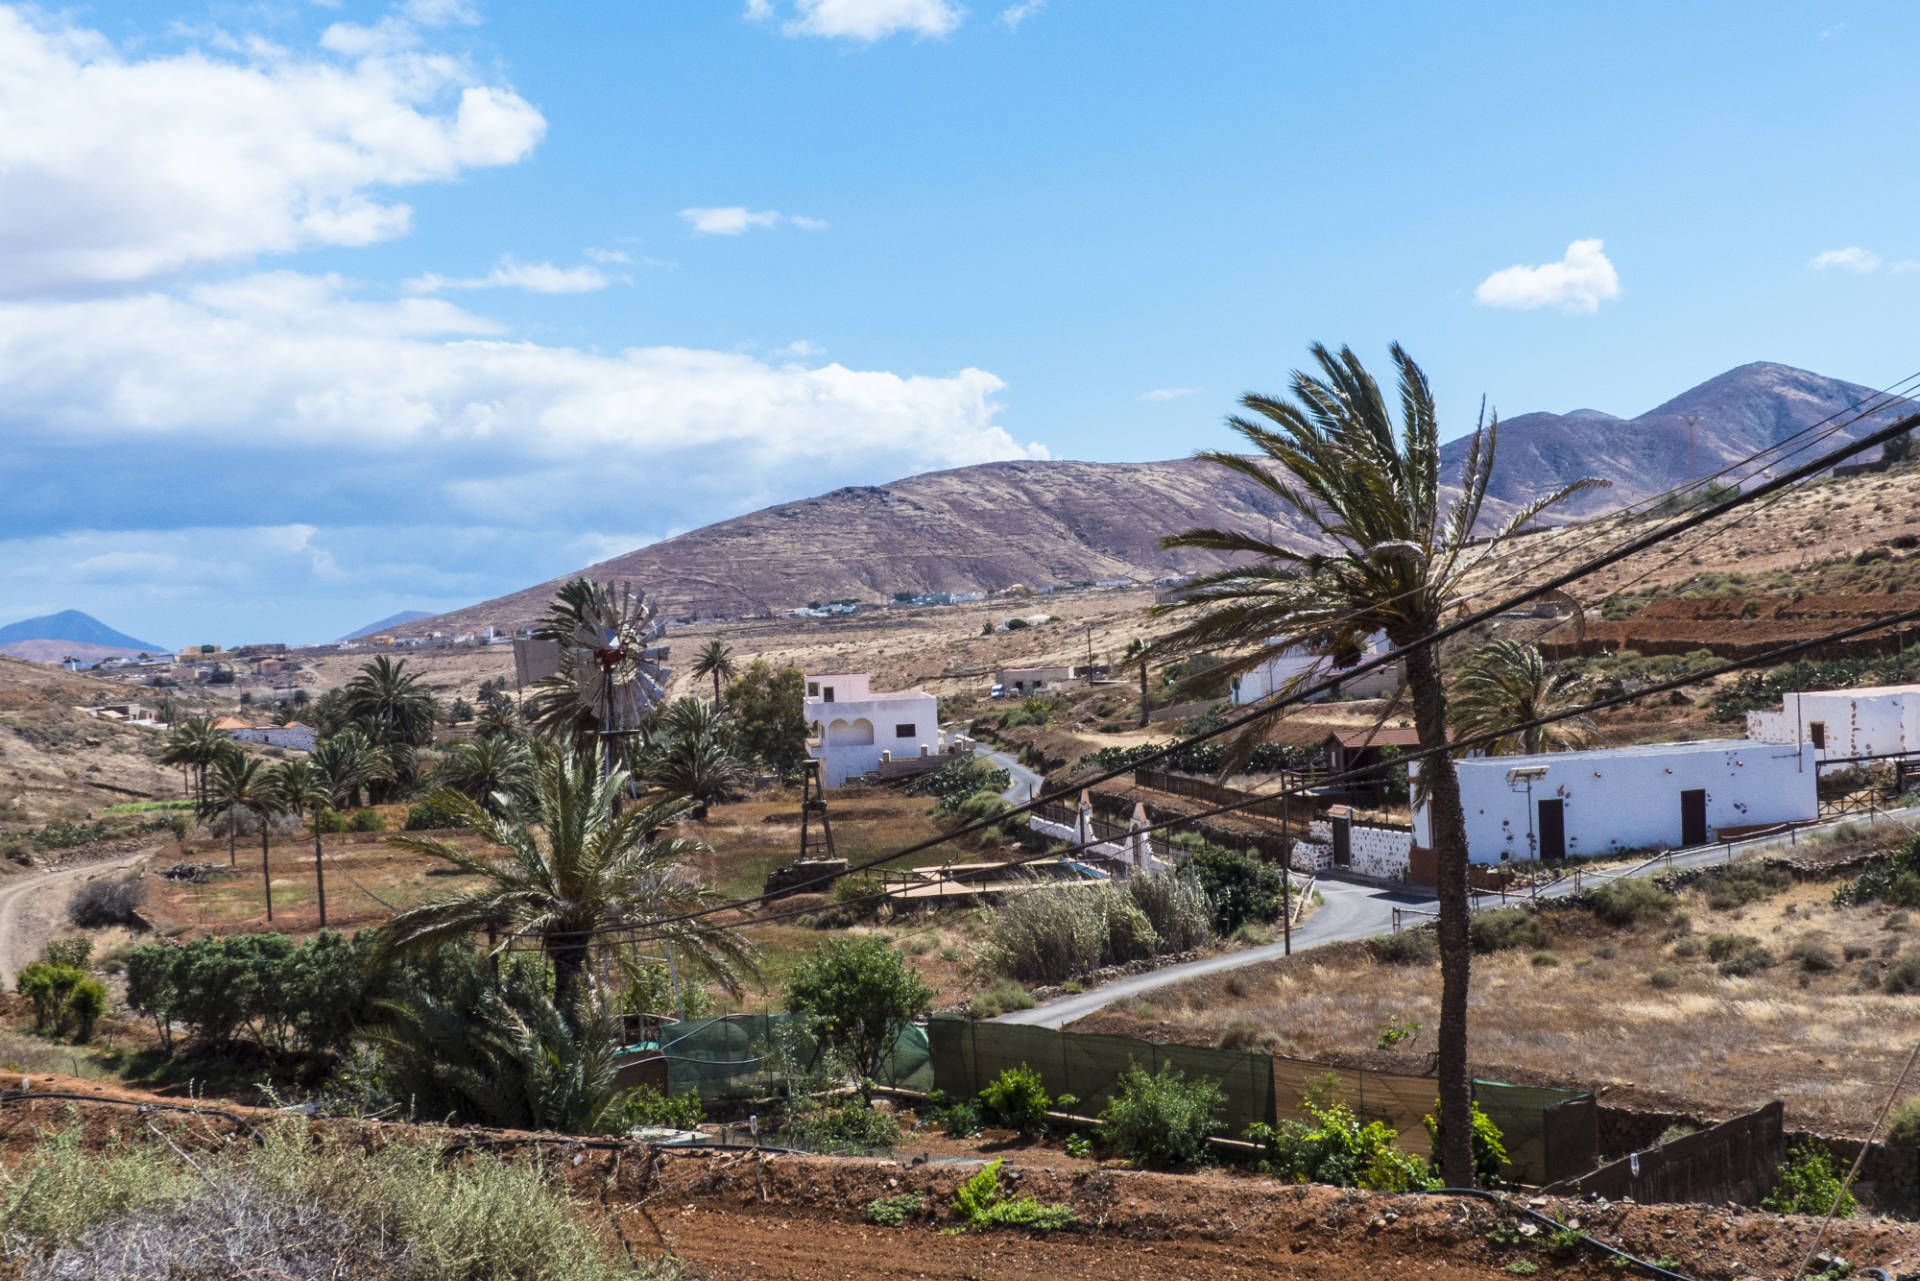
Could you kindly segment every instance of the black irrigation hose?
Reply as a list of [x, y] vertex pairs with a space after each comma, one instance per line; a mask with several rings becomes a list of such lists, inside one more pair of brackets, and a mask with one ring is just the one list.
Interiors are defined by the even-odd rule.
[[163, 1111], [184, 1113], [189, 1115], [218, 1117], [246, 1129], [257, 1145], [263, 1143], [263, 1137], [257, 1129], [243, 1117], [226, 1110], [122, 1099], [68, 1092], [7, 1091], [0, 1093], [0, 1104], [17, 1101], [64, 1100], [129, 1107], [142, 1111]]
[[1484, 1189], [1441, 1188], [1429, 1191], [1426, 1195], [1473, 1197], [1495, 1204], [1512, 1213], [1525, 1216], [1557, 1232], [1572, 1231], [1583, 1241], [1646, 1271], [1652, 1276], [1673, 1281], [1693, 1281], [1684, 1275], [1629, 1254], [1591, 1235], [1569, 1227], [1558, 1220], [1538, 1212], [1530, 1207], [1516, 1204], [1502, 1194]]
[[768, 1144], [752, 1144], [716, 1141], [704, 1142], [653, 1142], [635, 1139], [583, 1139], [560, 1136], [527, 1136], [477, 1140], [464, 1140], [449, 1146], [446, 1150], [449, 1154], [477, 1148], [493, 1148], [526, 1144], [554, 1144], [599, 1150], [627, 1151], [637, 1147], [669, 1151], [693, 1150], [756, 1151], [787, 1155], [808, 1156], [823, 1155], [803, 1150]]

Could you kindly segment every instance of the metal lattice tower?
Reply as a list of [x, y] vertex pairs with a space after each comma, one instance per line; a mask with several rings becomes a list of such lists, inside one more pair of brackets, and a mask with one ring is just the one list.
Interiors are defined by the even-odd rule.
[[836, 853], [820, 774], [822, 762], [817, 759], [808, 759], [803, 766], [802, 815], [799, 858], [803, 860], [811, 858], [836, 858]]

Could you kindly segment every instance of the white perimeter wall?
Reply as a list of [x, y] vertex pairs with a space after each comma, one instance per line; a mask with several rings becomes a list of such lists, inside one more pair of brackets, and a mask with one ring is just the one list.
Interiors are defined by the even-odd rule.
[[[1680, 793], [1704, 788], [1709, 840], [1717, 829], [1816, 818], [1817, 812], [1815, 754], [1810, 747], [1798, 751], [1790, 744], [1735, 742], [1705, 750], [1693, 745], [1653, 746], [1621, 752], [1571, 752], [1536, 756], [1465, 759], [1454, 762], [1460, 781], [1470, 860], [1482, 864], [1529, 857], [1526, 789], [1509, 787], [1506, 772], [1520, 765], [1545, 767], [1548, 775], [1532, 784], [1532, 800], [1561, 799], [1568, 856], [1592, 856], [1613, 851], [1682, 843]], [[1414, 837], [1420, 845], [1431, 847], [1430, 819], [1424, 805], [1414, 813]]]

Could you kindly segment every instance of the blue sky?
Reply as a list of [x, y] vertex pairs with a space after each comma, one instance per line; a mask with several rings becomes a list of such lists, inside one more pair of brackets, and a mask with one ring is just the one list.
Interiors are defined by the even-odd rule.
[[1920, 10], [1890, 5], [1326, 6], [1066, 0], [662, 0], [578, 7], [419, 0], [394, 5], [270, 3], [0, 10], [0, 437], [0, 622], [73, 606], [160, 642], [324, 639], [401, 608], [454, 608], [773, 501], [1001, 457], [1155, 459], [1227, 442], [1221, 420], [1240, 391], [1278, 389], [1312, 340], [1352, 343], [1374, 361], [1398, 338], [1434, 377], [1451, 435], [1467, 429], [1483, 393], [1505, 414], [1590, 406], [1631, 416], [1732, 365], [1765, 358], [1879, 386], [1910, 372], [1920, 250], [1907, 167], [1915, 124], [1903, 54], [1920, 34]]

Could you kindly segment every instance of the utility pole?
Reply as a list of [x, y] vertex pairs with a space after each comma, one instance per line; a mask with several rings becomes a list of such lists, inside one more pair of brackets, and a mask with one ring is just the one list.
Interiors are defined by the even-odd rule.
[[1088, 663], [1087, 676], [1089, 681], [1093, 679], [1094, 656], [1092, 637], [1093, 624], [1089, 622], [1085, 626], [1087, 642]]
[[1291, 956], [1291, 917], [1293, 913], [1290, 890], [1290, 876], [1291, 858], [1294, 846], [1290, 825], [1290, 791], [1285, 784], [1285, 773], [1283, 769], [1282, 774], [1283, 824], [1281, 843], [1283, 854], [1282, 868], [1283, 888], [1283, 917], [1284, 955]]
[[1689, 489], [1695, 483], [1697, 472], [1695, 457], [1695, 425], [1698, 419], [1692, 415], [1688, 415], [1685, 420], [1689, 429]]
[[1144, 729], [1149, 723], [1148, 664], [1144, 649], [1141, 655], [1140, 676], [1140, 705], [1139, 724]]

